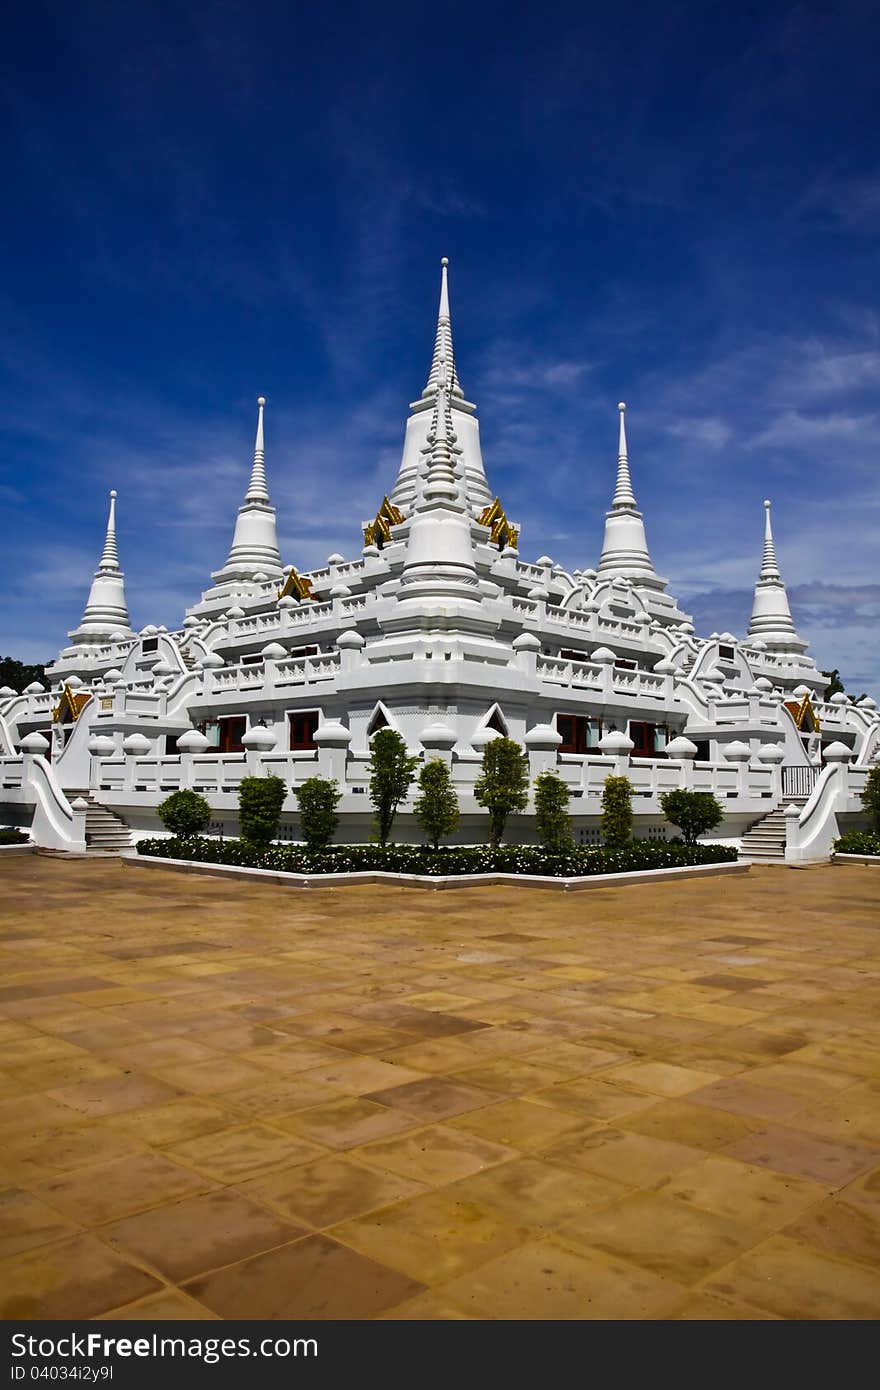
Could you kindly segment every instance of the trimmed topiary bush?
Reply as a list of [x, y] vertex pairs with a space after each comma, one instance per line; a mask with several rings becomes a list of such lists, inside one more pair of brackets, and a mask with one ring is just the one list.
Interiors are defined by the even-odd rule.
[[864, 789], [862, 795], [862, 806], [872, 820], [874, 829], [880, 833], [880, 767], [874, 767], [868, 772]]
[[848, 831], [836, 840], [833, 845], [835, 853], [880, 856], [880, 832], [864, 831]]
[[280, 777], [271, 775], [264, 777], [250, 776], [242, 779], [239, 786], [239, 823], [241, 840], [256, 846], [268, 846], [276, 836], [286, 791], [286, 785]]
[[602, 797], [602, 815], [601, 826], [604, 845], [611, 849], [620, 849], [629, 845], [632, 837], [633, 818], [632, 803], [633, 787], [627, 777], [610, 775], [605, 779]]
[[298, 801], [301, 834], [309, 851], [324, 851], [330, 844], [339, 821], [334, 811], [341, 797], [336, 781], [313, 776], [294, 788], [294, 794]]
[[418, 761], [417, 757], [408, 755], [405, 742], [399, 733], [388, 726], [378, 730], [372, 738], [370, 765], [370, 797], [375, 810], [380, 844], [384, 846], [388, 840], [399, 805], [405, 799], [413, 780]]
[[418, 778], [420, 794], [414, 805], [414, 815], [434, 850], [438, 849], [441, 838], [454, 832], [458, 825], [460, 816], [457, 798], [453, 786], [449, 768], [441, 758], [429, 759], [422, 767]]
[[490, 818], [490, 847], [496, 850], [503, 836], [508, 816], [526, 809], [528, 802], [528, 763], [519, 744], [509, 738], [498, 736], [485, 745], [482, 758], [482, 769], [473, 789], [476, 801], [488, 810]]
[[675, 789], [661, 795], [660, 803], [666, 818], [671, 824], [681, 829], [685, 843], [691, 845], [696, 843], [699, 835], [714, 828], [723, 821], [723, 808], [712, 793]]
[[636, 839], [621, 849], [575, 846], [557, 855], [533, 846], [501, 846], [494, 850], [486, 846], [442, 847], [436, 851], [424, 846], [394, 845], [337, 846], [314, 854], [301, 845], [273, 845], [262, 847], [236, 840], [201, 839], [184, 841], [144, 840], [136, 845], [140, 855], [251, 867], [309, 875], [374, 870], [432, 876], [497, 873], [571, 877], [737, 861], [737, 850], [722, 845], [688, 845]]
[[572, 844], [571, 818], [568, 811], [571, 791], [555, 771], [547, 769], [535, 779], [535, 789], [536, 834], [543, 848], [550, 852], [565, 852]]
[[171, 794], [161, 802], [157, 808], [157, 812], [164, 827], [174, 838], [185, 839], [199, 835], [208, 827], [211, 819], [211, 809], [205, 798], [192, 790], [181, 790]]

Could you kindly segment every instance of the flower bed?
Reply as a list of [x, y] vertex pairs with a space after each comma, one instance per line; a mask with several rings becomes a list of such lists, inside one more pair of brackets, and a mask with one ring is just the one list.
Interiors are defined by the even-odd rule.
[[880, 856], [880, 832], [864, 831], [848, 831], [834, 842], [834, 852], [840, 854], [851, 854], [873, 856]]
[[323, 852], [310, 852], [303, 846], [273, 845], [263, 850], [236, 840], [192, 839], [153, 839], [138, 841], [137, 850], [140, 855], [312, 875], [370, 870], [436, 876], [500, 872], [566, 878], [737, 861], [737, 851], [726, 846], [635, 840], [624, 848], [575, 847], [563, 853], [552, 854], [536, 846], [503, 846], [493, 852], [489, 847], [447, 847], [435, 851], [423, 846], [393, 845], [340, 846]]

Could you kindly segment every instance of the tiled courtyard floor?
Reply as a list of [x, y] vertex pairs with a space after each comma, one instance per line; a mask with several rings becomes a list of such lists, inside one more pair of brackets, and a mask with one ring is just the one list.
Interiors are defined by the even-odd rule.
[[300, 891], [124, 867], [121, 863], [29, 857], [0, 864], [0, 1308], [5, 1318], [876, 1318], [880, 1307], [880, 873], [853, 865], [798, 871], [756, 867], [746, 876], [566, 894], [490, 888], [442, 893], [380, 887]]

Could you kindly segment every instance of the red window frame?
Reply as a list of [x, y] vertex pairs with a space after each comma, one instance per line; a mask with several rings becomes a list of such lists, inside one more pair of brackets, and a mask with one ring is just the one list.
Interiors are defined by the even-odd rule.
[[307, 751], [314, 750], [317, 746], [314, 739], [314, 735], [319, 725], [320, 719], [320, 712], [316, 710], [294, 711], [288, 713], [289, 745], [291, 751]]

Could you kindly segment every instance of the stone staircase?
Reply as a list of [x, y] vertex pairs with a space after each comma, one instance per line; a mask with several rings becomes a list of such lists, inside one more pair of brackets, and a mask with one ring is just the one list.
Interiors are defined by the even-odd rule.
[[[752, 825], [742, 838], [740, 850], [740, 859], [758, 863], [766, 863], [785, 864], [785, 854], [786, 836], [784, 808], [780, 806]], [[789, 797], [785, 805], [794, 804], [800, 806], [806, 803], [807, 797]]]
[[116, 853], [132, 848], [132, 836], [130, 828], [122, 818], [95, 800], [93, 793], [87, 789], [78, 790], [66, 789], [65, 794], [70, 802], [78, 798], [84, 799], [88, 804], [86, 815], [86, 838], [87, 850], [95, 852]]

